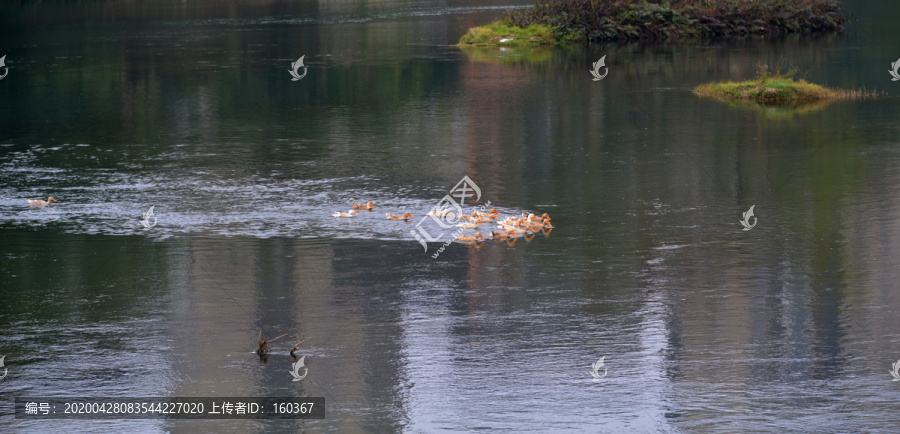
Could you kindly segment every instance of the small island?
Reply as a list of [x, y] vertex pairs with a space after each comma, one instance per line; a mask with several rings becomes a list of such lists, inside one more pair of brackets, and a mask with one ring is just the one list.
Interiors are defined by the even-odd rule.
[[694, 93], [700, 96], [729, 101], [743, 101], [769, 105], [782, 104], [798, 104], [843, 99], [859, 99], [876, 96], [875, 92], [869, 92], [861, 90], [851, 90], [831, 89], [799, 79], [793, 79], [794, 71], [786, 73], [770, 73], [767, 67], [763, 66], [755, 79], [740, 82], [728, 81], [703, 84], [693, 89]]
[[579, 43], [641, 40], [722, 39], [756, 36], [775, 36], [798, 33], [842, 32], [849, 18], [839, 7], [836, 0], [767, 0], [745, 1], [715, 0], [630, 1], [622, 0], [538, 0], [532, 8], [508, 11], [503, 18], [487, 25], [470, 29], [459, 41], [459, 46], [511, 46], [566, 45]]

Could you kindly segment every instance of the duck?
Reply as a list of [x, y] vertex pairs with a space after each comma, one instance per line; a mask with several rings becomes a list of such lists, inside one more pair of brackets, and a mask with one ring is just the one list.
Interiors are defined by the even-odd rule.
[[530, 221], [522, 223], [530, 229], [534, 230], [535, 229], [539, 229], [548, 228], [552, 229], [553, 227], [549, 220], [544, 219], [540, 222], [534, 221]]
[[461, 243], [484, 243], [484, 237], [480, 232], [475, 235], [457, 235], [456, 240]]
[[512, 218], [508, 218], [505, 220], [497, 223], [500, 228], [506, 230], [512, 230], [516, 229], [521, 228], [522, 221], [518, 219]]
[[351, 215], [358, 215], [358, 213], [352, 209], [347, 212], [336, 212], [332, 215], [335, 217], [340, 217], [349, 218], [353, 216]]
[[455, 225], [460, 228], [471, 229], [478, 229], [479, 227], [482, 223], [479, 221], [475, 221], [475, 223], [462, 223]]
[[525, 235], [529, 232], [529, 231], [533, 233], [535, 231], [530, 228], [523, 228], [519, 222], [516, 226], [511, 226], [513, 227], [508, 226], [504, 227], [506, 229], [511, 232], [513, 232], [516, 236]]
[[51, 196], [46, 200], [39, 200], [41, 199], [36, 200], [28, 199], [29, 206], [30, 205], [41, 206], [45, 206], [49, 204], [50, 204], [51, 200], [53, 202], [58, 202], [56, 199]]
[[426, 214], [426, 216], [429, 216], [441, 218], [450, 216], [451, 212], [448, 210], [446, 210], [442, 212], [437, 212], [433, 210]]
[[514, 225], [523, 221], [525, 221], [523, 219], [516, 217], [511, 216], [507, 216], [506, 218], [502, 220], [498, 220], [497, 223], [499, 225]]
[[488, 212], [484, 212], [474, 211], [472, 215], [480, 219], [499, 219], [499, 213], [496, 209], [492, 209]]
[[373, 202], [369, 201], [364, 205], [363, 204], [359, 204], [354, 201], [352, 204], [352, 209], [369, 210], [371, 210], [370, 211], [374, 209], [374, 205]]
[[402, 215], [393, 215], [389, 213], [386, 213], [387, 219], [390, 220], [410, 220], [414, 218], [408, 211], [407, 213], [406, 213]]
[[515, 233], [511, 230], [509, 230], [506, 232], [491, 231], [491, 237], [498, 240], [501, 239], [516, 238], [516, 237]]
[[532, 213], [527, 216], [523, 213], [522, 214], [522, 219], [525, 220], [537, 219], [544, 220], [551, 220], [550, 216], [546, 213], [543, 213], [540, 217], [536, 216]]

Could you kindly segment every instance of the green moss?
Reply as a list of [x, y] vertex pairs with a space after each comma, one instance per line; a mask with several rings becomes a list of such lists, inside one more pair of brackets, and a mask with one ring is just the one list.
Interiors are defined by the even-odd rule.
[[550, 26], [539, 24], [533, 24], [526, 27], [520, 27], [507, 25], [500, 22], [495, 22], [484, 26], [471, 28], [459, 41], [459, 46], [510, 46], [514, 47], [523, 46], [552, 45], [557, 44]]

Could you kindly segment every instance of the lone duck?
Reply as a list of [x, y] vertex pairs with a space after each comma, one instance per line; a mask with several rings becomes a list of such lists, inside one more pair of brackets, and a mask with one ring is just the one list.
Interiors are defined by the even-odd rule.
[[407, 213], [406, 213], [402, 215], [393, 215], [389, 213], [386, 213], [387, 219], [390, 220], [410, 220], [414, 218], [408, 211]]
[[359, 204], [354, 201], [352, 204], [352, 208], [354, 209], [367, 210], [373, 210], [374, 206], [373, 202], [369, 201], [364, 205], [360, 204]]
[[358, 215], [358, 213], [352, 209], [347, 212], [336, 212], [332, 215], [335, 217], [340, 217], [349, 218], [353, 216], [351, 215]]
[[51, 196], [46, 200], [39, 200], [41, 199], [36, 200], [28, 199], [28, 201], [29, 205], [38, 206], [44, 206], [48, 205], [51, 201], [54, 202], [58, 202], [56, 199]]

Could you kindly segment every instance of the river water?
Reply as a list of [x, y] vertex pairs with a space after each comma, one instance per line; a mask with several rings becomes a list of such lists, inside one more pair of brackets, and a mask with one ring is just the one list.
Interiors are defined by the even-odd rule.
[[[386, 432], [495, 431], [524, 432], [893, 431], [900, 422], [900, 387], [889, 373], [900, 352], [900, 91], [886, 70], [900, 54], [899, 4], [885, 0], [846, 6], [857, 18], [843, 35], [713, 43], [595, 45], [570, 49], [459, 49], [451, 46], [465, 30], [530, 2], [350, 2], [225, 2], [3, 3], [0, 7], [0, 49], [10, 70], [0, 84], [0, 348], [9, 374], [0, 381], [0, 424], [14, 432]], [[326, 397], [325, 420], [26, 420], [13, 417], [11, 400], [26, 396], [154, 397]], [[430, 243], [427, 254], [409, 231], [465, 175], [478, 185], [483, 195], [465, 209], [489, 202], [503, 214], [549, 213], [556, 228], [531, 239], [471, 246], [453, 243], [435, 259], [440, 243]], [[689, 89], [705, 81], [750, 78], [760, 65], [796, 67], [806, 79], [829, 86], [885, 91], [878, 99], [792, 110], [743, 107], [697, 98]], [[254, 355], [259, 333], [270, 338], [286, 333], [309, 339], [301, 345], [309, 376], [296, 383], [290, 377], [292, 337], [273, 342], [267, 358]], [[375, 209], [346, 220], [330, 216], [368, 199]], [[608, 77], [593, 82], [589, 65], [605, 54]], [[28, 207], [24, 199], [53, 195], [60, 202], [48, 208]], [[291, 81], [290, 64], [302, 55], [308, 71], [300, 81]], [[739, 220], [752, 205], [757, 224], [745, 232]], [[386, 221], [382, 212], [415, 214], [414, 222]], [[603, 356], [605, 377], [596, 381], [588, 371]], [[141, 215], [153, 206], [156, 226], [145, 231]]]

